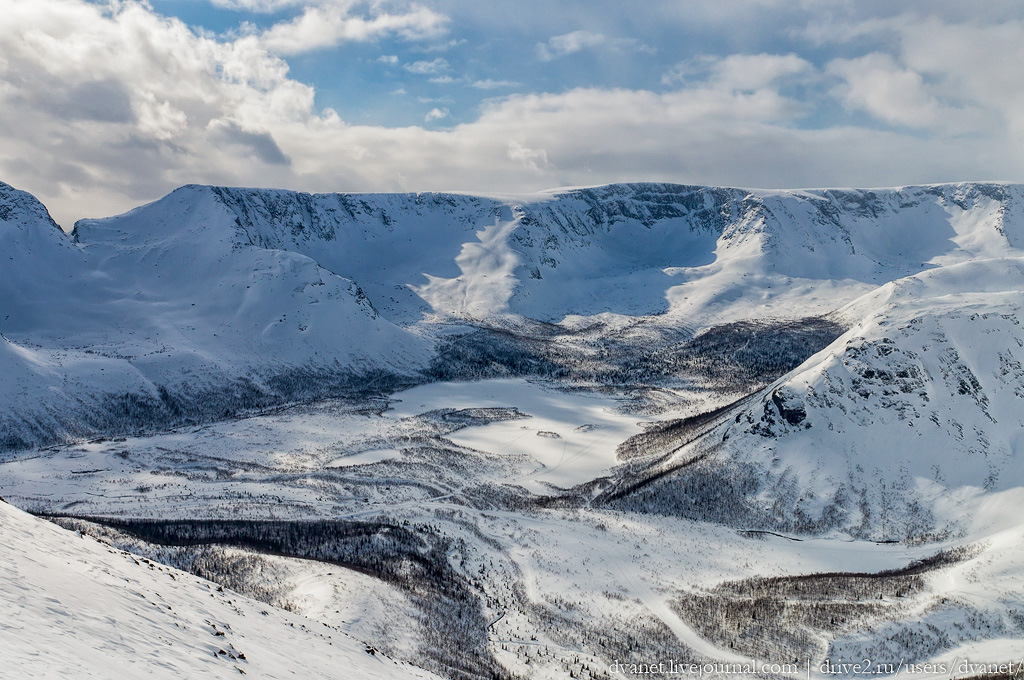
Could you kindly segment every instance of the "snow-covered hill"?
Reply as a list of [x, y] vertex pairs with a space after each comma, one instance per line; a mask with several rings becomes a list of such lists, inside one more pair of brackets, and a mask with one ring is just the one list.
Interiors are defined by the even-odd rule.
[[788, 531], [822, 531], [841, 529], [865, 538], [894, 541], [931, 533], [961, 535], [982, 503], [987, 505], [991, 523], [1013, 515], [1013, 492], [1024, 486], [1024, 334], [1020, 322], [1024, 300], [1024, 258], [1004, 258], [966, 262], [937, 268], [889, 283], [840, 310], [840, 315], [855, 320], [850, 330], [706, 434], [657, 464], [658, 471], [675, 471], [641, 489], [625, 503], [727, 521], [732, 525]]
[[238, 595], [186, 573], [139, 558], [31, 516], [0, 501], [0, 639], [4, 676], [14, 678], [105, 678], [146, 677], [157, 679], [253, 677], [260, 678], [438, 678], [432, 674], [389, 658], [343, 632]]

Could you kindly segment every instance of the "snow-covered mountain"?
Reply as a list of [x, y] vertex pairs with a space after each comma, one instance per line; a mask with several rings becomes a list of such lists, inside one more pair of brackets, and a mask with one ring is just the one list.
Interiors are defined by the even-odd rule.
[[880, 540], [902, 540], [910, 536], [963, 534], [981, 504], [1024, 486], [1024, 350], [1024, 334], [1020, 322], [1024, 300], [1024, 258], [998, 258], [947, 265], [891, 282], [847, 305], [837, 313], [853, 322], [848, 332], [760, 394], [721, 419], [721, 423], [642, 474], [646, 478], [673, 471], [638, 490], [626, 504], [774, 530], [816, 532], [841, 529], [858, 536]]
[[209, 189], [183, 189], [156, 203], [113, 220], [81, 222], [71, 239], [59, 231], [33, 197], [8, 189], [0, 197], [0, 226], [8, 261], [0, 295], [3, 302], [0, 346], [3, 413], [0, 432], [7, 447], [183, 422], [209, 420], [252, 408], [354, 388], [380, 377], [410, 375], [431, 356], [427, 342], [381, 318], [355, 284], [298, 253], [251, 246]]
[[[924, 661], [955, 653], [1013, 658], [1021, 635], [1020, 508], [1024, 448], [1024, 334], [1019, 323], [1024, 285], [1024, 186], [969, 183], [880, 190], [760, 191], [634, 183], [514, 196], [331, 194], [189, 186], [119, 217], [80, 221], [67, 237], [33, 197], [0, 184], [0, 426], [0, 493], [24, 509], [79, 515], [69, 521], [147, 554], [245, 587], [268, 603], [296, 608], [450, 677], [597, 675], [616, 656], [734, 659], [739, 652], [764, 660], [886, 654]], [[26, 593], [52, 590], [55, 608], [23, 605], [23, 627], [0, 624], [0, 642], [34, 650], [77, 626], [82, 649], [108, 644], [92, 600], [117, 602], [115, 621], [139, 621], [140, 638], [127, 636], [121, 651], [138, 656], [142, 637], [170, 641], [173, 669], [192, 669], [198, 618], [257, 646], [282, 622], [253, 625], [247, 604], [206, 590], [176, 571], [169, 586], [135, 576], [129, 558], [0, 506], [0, 539], [13, 567], [0, 563], [0, 608]], [[234, 638], [207, 665], [246, 658], [272, 678], [290, 673], [274, 647], [260, 665]], [[747, 594], [756, 589], [785, 616], [773, 624], [747, 620]], [[359, 614], [385, 596], [409, 614], [407, 625], [384, 631], [382, 614]], [[101, 660], [66, 644], [51, 668], [63, 669], [78, 652], [102, 673]], [[168, 614], [150, 618], [124, 601], [157, 602], [166, 595]], [[362, 648], [333, 640], [343, 659]], [[93, 586], [59, 575], [98, 574]], [[93, 436], [115, 439], [38, 447]], [[280, 412], [267, 407], [315, 401]]]
[[673, 312], [692, 321], [706, 322], [748, 314], [753, 304], [784, 315], [787, 304], [830, 312], [836, 299], [849, 299], [876, 286], [941, 264], [1024, 252], [1024, 189], [1013, 185], [973, 184], [914, 187], [892, 190], [756, 191], [661, 184], [624, 184], [523, 196], [480, 197], [444, 194], [390, 195], [315, 195], [256, 189], [192, 189], [213, 192], [236, 216], [238, 225], [254, 245], [303, 253], [330, 270], [356, 281], [385, 316], [405, 324], [424, 313], [483, 319], [506, 313], [554, 323], [569, 315], [585, 316], [607, 312], [636, 316]]
[[567, 329], [643, 316], [657, 327], [693, 330], [729, 320], [823, 314], [888, 281], [930, 268], [978, 258], [1024, 254], [1024, 191], [1015, 185], [964, 184], [871, 191], [752, 191], [657, 184], [629, 184], [521, 196], [304, 194], [284, 191], [189, 186], [119, 217], [79, 221], [70, 240], [64, 237], [35, 198], [4, 185], [0, 194], [0, 233], [7, 258], [2, 287], [3, 439], [8, 447], [220, 417], [238, 411], [351, 390], [368, 382], [415, 380], [433, 357], [437, 320], [452, 319], [486, 324], [514, 318], [561, 323]]

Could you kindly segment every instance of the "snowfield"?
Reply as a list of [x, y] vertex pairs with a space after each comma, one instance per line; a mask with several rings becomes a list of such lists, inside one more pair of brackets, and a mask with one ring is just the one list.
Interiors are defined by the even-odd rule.
[[244, 675], [260, 678], [433, 678], [437, 677], [389, 658], [335, 628], [259, 603], [182, 572], [121, 551], [30, 516], [6, 503], [0, 503], [0, 544], [5, 558], [0, 562], [0, 590], [3, 594], [0, 636], [4, 674], [14, 678], [117, 678], [146, 676], [156, 678], [224, 678]]

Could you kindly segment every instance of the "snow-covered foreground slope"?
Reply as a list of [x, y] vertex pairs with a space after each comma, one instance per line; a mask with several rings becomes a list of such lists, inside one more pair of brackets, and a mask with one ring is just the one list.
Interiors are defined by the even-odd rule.
[[432, 674], [369, 651], [368, 646], [337, 630], [232, 593], [193, 576], [125, 553], [28, 515], [0, 501], [0, 661], [6, 678], [224, 678], [245, 675], [258, 678], [437, 678]]

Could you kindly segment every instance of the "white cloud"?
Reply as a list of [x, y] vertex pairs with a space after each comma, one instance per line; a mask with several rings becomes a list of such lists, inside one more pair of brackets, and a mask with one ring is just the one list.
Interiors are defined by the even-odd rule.
[[932, 128], [939, 122], [942, 108], [938, 100], [928, 92], [923, 79], [919, 73], [899, 67], [889, 55], [874, 53], [860, 58], [847, 60], [835, 60], [829, 64], [829, 72], [843, 78], [838, 91], [847, 105], [862, 109], [888, 123], [915, 128]]
[[551, 37], [546, 43], [538, 43], [536, 48], [538, 57], [541, 61], [549, 61], [590, 48], [598, 46], [608, 42], [604, 35], [581, 30]]
[[159, 101], [153, 92], [142, 92], [136, 97], [132, 107], [137, 119], [138, 130], [146, 136], [163, 141], [170, 140], [187, 130], [188, 118], [186, 113], [168, 101]]
[[507, 149], [507, 159], [520, 163], [529, 170], [536, 172], [541, 172], [550, 168], [546, 150], [542, 149], [531, 149], [519, 141], [515, 140], [510, 140]]
[[907, 14], [885, 19], [874, 19], [843, 25], [841, 35], [885, 35], [894, 48], [892, 53], [878, 51], [853, 59], [835, 60], [829, 64], [828, 71], [842, 80], [836, 91], [848, 106], [863, 110], [887, 123], [921, 129], [940, 130], [953, 134], [990, 134], [998, 130], [1009, 131], [1024, 142], [1024, 72], [1010, 65], [1024, 60], [1024, 21], [1007, 21], [986, 25], [975, 22], [954, 24], [935, 18]]
[[478, 89], [485, 90], [520, 87], [521, 83], [509, 80], [496, 80], [488, 78], [488, 79], [473, 81], [471, 84], [472, 87]]
[[397, 64], [399, 60], [397, 55], [381, 55], [377, 60], [377, 62], [386, 64], [393, 65]]
[[233, 10], [246, 11], [265, 13], [270, 13], [291, 7], [309, 4], [308, 0], [211, 0], [213, 5]]
[[406, 64], [402, 67], [408, 72], [419, 75], [423, 75], [438, 74], [450, 68], [448, 61], [443, 58], [439, 57], [429, 61], [422, 60]]
[[[314, 90], [287, 77], [287, 64], [267, 53], [252, 35], [228, 43], [197, 36], [182, 23], [157, 16], [143, 4], [128, 2], [106, 7], [73, 0], [37, 0], [31, 3], [0, 0], [5, 26], [0, 37], [0, 170], [22, 178], [26, 187], [56, 201], [55, 210], [66, 218], [71, 205], [77, 201], [76, 213], [125, 208], [141, 198], [149, 198], [171, 186], [201, 177], [232, 177], [237, 163], [250, 156], [275, 160], [267, 178], [279, 177], [286, 166], [270, 152], [274, 126], [284, 121], [309, 120]], [[239, 131], [228, 148], [218, 151], [216, 132]], [[65, 105], [82, 99], [88, 106]]]
[[447, 108], [437, 108], [435, 107], [428, 112], [424, 118], [425, 122], [431, 122], [444, 119], [449, 117], [450, 113]]
[[[1020, 143], [1024, 143], [1024, 71], [1019, 67], [1024, 61], [1024, 21], [1016, 20], [987, 25], [975, 23], [953, 24], [934, 18], [905, 22], [900, 33], [901, 60], [907, 67], [921, 74], [928, 80], [930, 92], [942, 101], [955, 102], [958, 107], [976, 110], [972, 120], [976, 121], [975, 127], [985, 129], [1008, 129]], [[982, 115], [986, 120], [977, 122]]]
[[717, 82], [733, 89], [749, 91], [770, 87], [783, 79], [807, 75], [814, 71], [814, 67], [807, 61], [794, 54], [779, 55], [767, 54], [748, 55], [738, 54], [729, 56], [719, 61], [713, 68], [714, 77]]
[[538, 59], [543, 62], [551, 61], [572, 54], [585, 50], [599, 48], [609, 51], [629, 51], [655, 53], [654, 49], [637, 40], [630, 38], [610, 38], [602, 34], [583, 30], [579, 30], [551, 37], [547, 42], [537, 43], [535, 49]]
[[343, 42], [363, 42], [373, 40], [389, 34], [395, 34], [410, 40], [420, 40], [439, 36], [445, 32], [447, 18], [427, 8], [414, 6], [402, 13], [376, 13], [366, 17], [352, 14], [352, 3], [344, 2], [339, 4], [316, 5], [306, 6], [301, 15], [290, 21], [275, 24], [260, 35], [261, 43], [273, 52], [284, 55], [301, 53], [335, 46]]
[[442, 43], [430, 43], [417, 46], [418, 51], [427, 53], [434, 52], [443, 52], [464, 44], [468, 42], [467, 39], [463, 38], [459, 39], [453, 38], [446, 42]]
[[678, 64], [662, 77], [662, 83], [668, 85], [685, 84], [695, 82], [701, 82], [725, 89], [747, 91], [752, 91], [775, 86], [780, 80], [812, 75], [815, 69], [812, 64], [794, 54], [781, 55], [769, 54], [736, 54], [725, 57], [702, 56]]
[[[407, 190], [530, 191], [548, 187], [643, 179], [746, 186], [879, 185], [946, 180], [1024, 177], [1022, 50], [1024, 32], [1019, 24], [983, 26], [920, 22], [900, 28], [897, 51], [887, 59], [869, 55], [832, 63], [825, 75], [794, 55], [738, 55], [698, 62], [697, 75], [671, 81], [664, 93], [640, 89], [579, 88], [557, 93], [520, 94], [487, 100], [477, 119], [455, 125], [390, 127], [351, 124], [329, 109], [317, 110], [313, 89], [289, 77], [287, 63], [270, 50], [260, 33], [228, 39], [197, 35], [180, 22], [161, 18], [144, 4], [126, 1], [112, 7], [75, 0], [0, 0], [0, 179], [38, 194], [66, 227], [73, 217], [104, 215], [136, 205], [188, 182], [286, 187], [303, 190]], [[808, 104], [785, 87], [792, 79], [831, 79], [846, 102], [897, 122], [933, 115], [935, 124], [924, 132], [839, 126], [816, 130], [799, 129]], [[905, 83], [916, 94], [896, 103], [872, 101], [862, 88], [888, 78]], [[988, 122], [968, 138], [942, 122], [955, 111], [976, 111]], [[449, 63], [424, 60], [422, 75], [443, 75]], [[442, 102], [435, 102], [430, 122], [451, 120]], [[937, 36], [952, 54], [933, 47], [927, 36]]]

